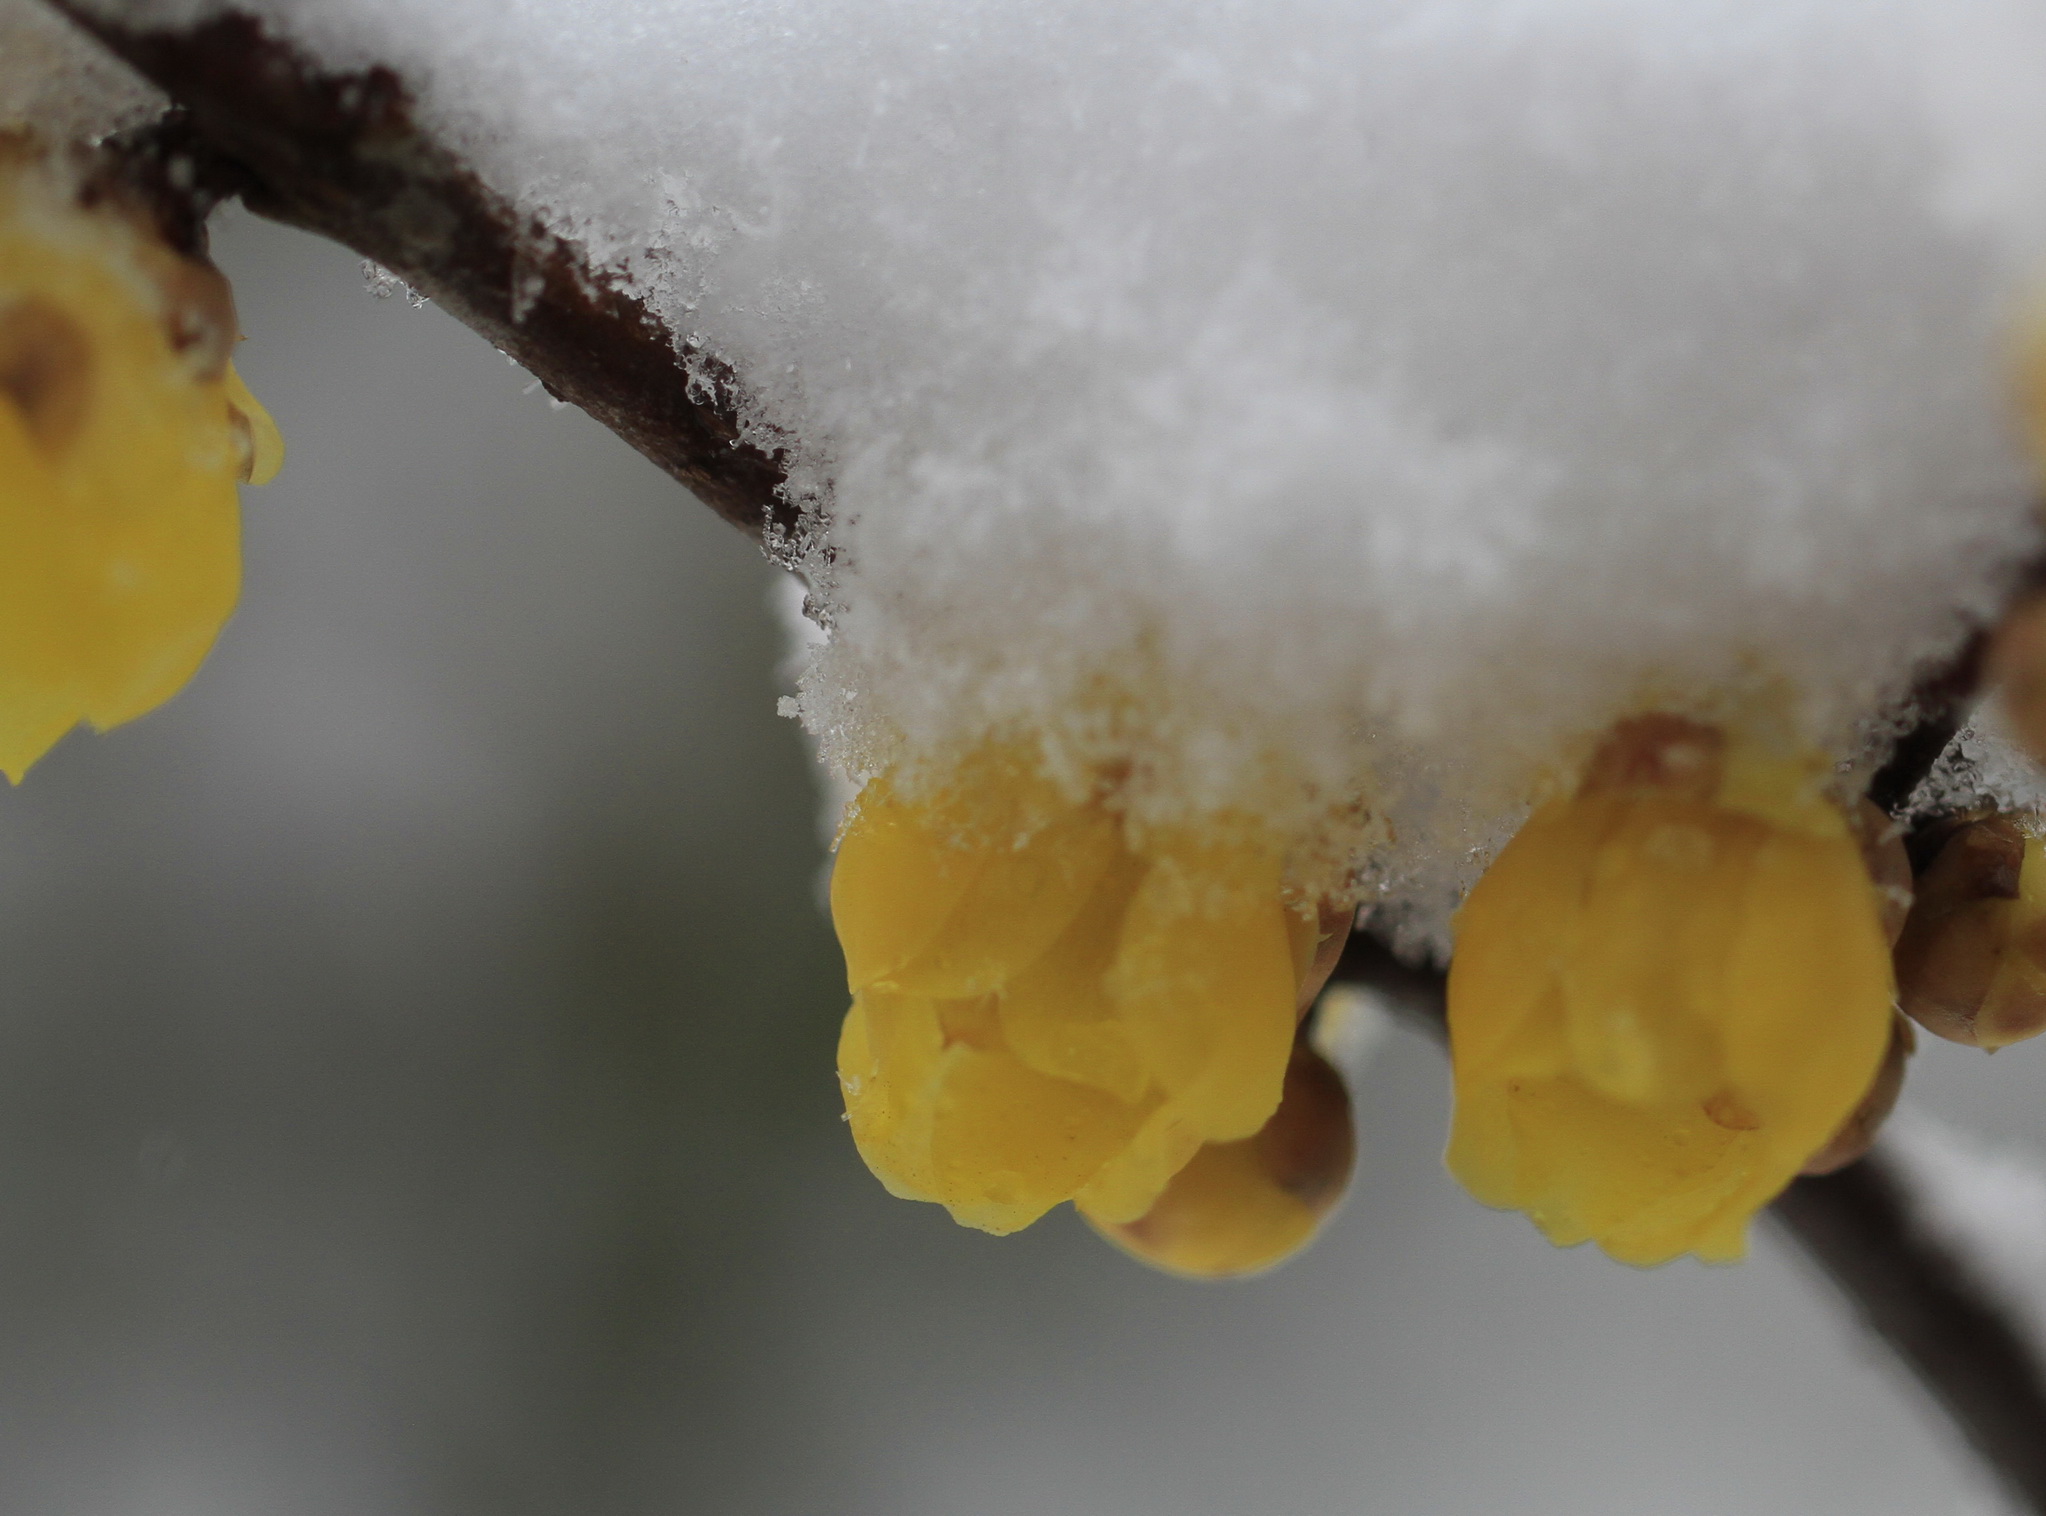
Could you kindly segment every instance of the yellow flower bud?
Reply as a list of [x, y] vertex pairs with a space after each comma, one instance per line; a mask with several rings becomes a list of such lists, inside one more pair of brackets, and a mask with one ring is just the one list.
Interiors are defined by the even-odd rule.
[[1539, 809], [1471, 893], [1460, 913], [1449, 985], [1449, 1018], [1457, 1101], [1448, 1164], [1480, 1201], [1523, 1211], [1559, 1246], [1594, 1240], [1615, 1259], [1649, 1266], [1688, 1252], [1724, 1261], [1743, 1254], [1748, 1221], [1831, 1139], [1870, 1088], [1890, 1040], [1892, 988], [1876, 893], [1846, 821], [1820, 790], [1821, 762], [1789, 760], [1690, 721], [1655, 715], [1621, 724], [1601, 748], [1577, 794]]
[[840, 1077], [853, 1134], [864, 1159], [894, 1194], [942, 1203], [959, 1222], [1001, 1234], [1021, 1228], [1068, 1198], [1110, 1225], [1140, 1218], [1203, 1144], [1253, 1137], [1277, 1107], [1293, 1037], [1297, 991], [1320, 934], [1282, 902], [1279, 851], [1249, 829], [1153, 830], [1134, 845], [1105, 794], [1072, 802], [1021, 752], [992, 744], [970, 757], [938, 792], [905, 799], [886, 775], [867, 786], [840, 841], [831, 899], [854, 998], [839, 1044]]
[[1917, 899], [1896, 946], [1896, 965], [1902, 1009], [1922, 1026], [1946, 1040], [1994, 1050], [2046, 1031], [2046, 845], [2012, 817], [1996, 816], [1962, 825], [1948, 838], [1918, 883]]
[[102, 730], [152, 710], [176, 692], [202, 661], [237, 599], [240, 567], [236, 479], [273, 475], [282, 450], [275, 426], [234, 374], [227, 355], [237, 335], [231, 297], [218, 271], [172, 250], [146, 221], [107, 199], [85, 208], [72, 181], [13, 141], [0, 150], [0, 771], [15, 779], [80, 720]]
[[1355, 1144], [1348, 1093], [1339, 1074], [1302, 1038], [1296, 1042], [1277, 1110], [1255, 1137], [1203, 1146], [1172, 1179], [1147, 1213], [1132, 1222], [1101, 1221], [1083, 1204], [1080, 1210], [1103, 1236], [1133, 1256], [1165, 1271], [1195, 1278], [1233, 1277], [1268, 1270], [1304, 1248], [1342, 1197], [1354, 1165]]

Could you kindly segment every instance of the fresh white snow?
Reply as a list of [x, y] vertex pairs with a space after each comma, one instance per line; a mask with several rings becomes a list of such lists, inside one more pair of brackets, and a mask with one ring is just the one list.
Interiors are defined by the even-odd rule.
[[[335, 65], [392, 62], [492, 183], [649, 298], [676, 331], [733, 365], [755, 429], [794, 448], [797, 490], [827, 525], [791, 545], [831, 626], [796, 704], [829, 762], [855, 777], [896, 761], [933, 768], [991, 729], [1033, 734], [1056, 763], [1125, 755], [1140, 815], [1256, 810], [1299, 840], [1304, 871], [1358, 868], [1416, 942], [1442, 943], [1455, 893], [1603, 725], [1644, 702], [1714, 715], [1770, 704], [1845, 762], [1864, 762], [1914, 675], [1988, 612], [2038, 535], [2008, 375], [2046, 266], [2046, 0], [518, 0], [243, 0]], [[206, 0], [101, 0], [107, 10], [157, 18], [208, 9]]]

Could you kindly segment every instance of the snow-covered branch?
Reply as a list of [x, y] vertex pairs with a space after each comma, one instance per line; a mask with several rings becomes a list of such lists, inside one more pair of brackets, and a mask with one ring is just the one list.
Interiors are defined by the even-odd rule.
[[728, 371], [675, 336], [638, 300], [595, 275], [577, 247], [518, 214], [449, 149], [419, 125], [406, 85], [388, 68], [327, 72], [247, 15], [230, 12], [191, 22], [150, 25], [148, 6], [125, 6], [117, 18], [77, 0], [50, 1], [183, 107], [195, 187], [202, 193], [234, 192], [259, 213], [331, 237], [398, 274], [535, 374], [556, 397], [575, 404], [605, 424], [733, 523], [758, 536], [769, 523], [791, 524], [794, 511], [780, 498], [780, 462], [739, 436]]

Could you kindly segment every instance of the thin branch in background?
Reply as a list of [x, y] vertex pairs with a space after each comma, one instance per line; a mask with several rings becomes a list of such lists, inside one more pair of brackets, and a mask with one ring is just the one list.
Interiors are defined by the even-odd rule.
[[1770, 1213], [1873, 1331], [1915, 1375], [2023, 1510], [2046, 1513], [2046, 1369], [2037, 1343], [1962, 1254], [1931, 1224], [1892, 1150], [1892, 1138], [1883, 1138], [1867, 1158], [1829, 1176], [1800, 1178], [1774, 1203]]
[[[199, 193], [238, 193], [258, 213], [331, 237], [394, 272], [519, 361], [554, 393], [608, 425], [734, 524], [757, 536], [794, 530], [780, 457], [741, 439], [731, 375], [662, 326], [639, 301], [609, 285], [575, 247], [522, 216], [418, 123], [405, 85], [388, 67], [330, 75], [243, 14], [152, 26], [132, 19], [148, 8], [132, 3], [113, 21], [85, 0], [47, 0], [169, 94], [185, 115], [153, 148], [188, 155]], [[1776, 1219], [1924, 1385], [2024, 1508], [2046, 1516], [2046, 1380], [2038, 1350], [1953, 1248], [1927, 1228], [1907, 1181], [1879, 1143], [1872, 1156], [1832, 1176], [1798, 1179], [1772, 1209]], [[1973, 649], [1920, 688], [1925, 721], [1902, 740], [1871, 788], [1886, 811], [1899, 809], [1952, 737], [1978, 661]], [[1355, 933], [1335, 977], [1376, 990], [1404, 1017], [1446, 1041], [1443, 974], [1404, 963], [1369, 932]]]

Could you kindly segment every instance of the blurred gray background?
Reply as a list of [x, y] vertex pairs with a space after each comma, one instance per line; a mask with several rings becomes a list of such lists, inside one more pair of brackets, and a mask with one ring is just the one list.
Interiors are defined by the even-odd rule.
[[[1984, 1513], [1999, 1509], [1923, 1403], [1771, 1233], [1742, 1267], [1633, 1272], [1468, 1203], [1440, 1170], [1447, 1080], [1434, 1049], [1396, 1033], [1360, 1079], [1361, 1176], [1346, 1210], [1307, 1257], [1259, 1282], [1199, 1287], [1146, 1274], [1062, 1215], [1002, 1242], [885, 1195], [859, 1164], [839, 1117], [832, 1062], [843, 980], [817, 897], [816, 797], [798, 730], [777, 717], [772, 572], [751, 546], [626, 448], [437, 311], [369, 298], [355, 257], [235, 213], [216, 230], [250, 336], [239, 363], [290, 439], [283, 479], [247, 496], [247, 598], [197, 684], [163, 712], [104, 738], [73, 735], [0, 806], [0, 1510], [34, 1516], [1456, 1516]], [[1913, 1094], [2009, 1141], [2046, 1143], [2046, 1048], [1981, 1058], [1940, 1047], [1920, 1057]]]

